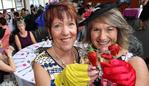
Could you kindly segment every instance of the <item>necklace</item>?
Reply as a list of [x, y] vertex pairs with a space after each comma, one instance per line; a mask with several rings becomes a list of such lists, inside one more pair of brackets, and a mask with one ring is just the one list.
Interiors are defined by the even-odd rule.
[[[65, 68], [67, 65], [61, 57], [60, 59], [60, 55], [59, 57], [57, 53], [56, 55], [56, 52], [53, 46], [52, 50], [54, 53], [54, 54], [59, 61], [60, 61]], [[74, 61], [72, 62], [75, 63], [76, 63], [75, 56], [75, 54], [72, 49], [72, 52], [71, 52], [73, 56]]]

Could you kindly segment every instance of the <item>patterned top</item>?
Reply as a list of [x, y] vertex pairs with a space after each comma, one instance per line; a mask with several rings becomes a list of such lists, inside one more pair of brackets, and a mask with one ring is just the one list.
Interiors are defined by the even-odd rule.
[[[1, 86], [1, 84], [4, 80], [4, 75], [8, 75], [9, 73], [10, 72], [1, 71], [0, 69], [0, 86]], [[2, 86], [3, 86], [3, 85], [2, 84]]]
[[[34, 62], [40, 64], [48, 73], [51, 78], [51, 85], [49, 86], [55, 86], [54, 81], [55, 78], [57, 74], [59, 74], [63, 69], [63, 67], [56, 62], [55, 59], [53, 59], [51, 55], [46, 51], [44, 51], [38, 55], [34, 60]], [[121, 60], [127, 61], [134, 56], [133, 55], [133, 54], [129, 52], [127, 53], [124, 55], [122, 55], [121, 57], [117, 58]], [[80, 58], [82, 54], [81, 52], [84, 52], [82, 49], [78, 48], [75, 47], [75, 48], [77, 51], [77, 56], [75, 56], [79, 58], [76, 58], [76, 62], [79, 63], [81, 63], [81, 59], [83, 58]], [[99, 82], [95, 82], [95, 86], [98, 86], [99, 85]], [[98, 85], [96, 85], [97, 83]]]
[[124, 55], [123, 55], [117, 59], [123, 60], [127, 62], [129, 59], [134, 57], [133, 53], [129, 52], [128, 52]]
[[[54, 84], [54, 80], [57, 74], [59, 74], [63, 69], [64, 68], [60, 65], [58, 65], [60, 64], [56, 62], [55, 59], [53, 59], [51, 55], [46, 51], [43, 51], [42, 53], [37, 56], [34, 60], [34, 62], [39, 64], [47, 71], [51, 78], [51, 85], [49, 86], [56, 86]], [[77, 56], [75, 56], [79, 58], [76, 58], [76, 62], [79, 63], [80, 63], [80, 56], [78, 52], [80, 52], [81, 49], [75, 47], [75, 48], [77, 51]]]

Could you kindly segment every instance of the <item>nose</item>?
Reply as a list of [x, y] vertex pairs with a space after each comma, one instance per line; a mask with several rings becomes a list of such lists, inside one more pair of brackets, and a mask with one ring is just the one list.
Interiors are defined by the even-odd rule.
[[66, 26], [64, 26], [62, 30], [62, 35], [66, 36], [67, 35], [69, 34], [69, 28]]
[[101, 40], [106, 40], [107, 38], [107, 34], [104, 30], [99, 33], [99, 37], [97, 37]]

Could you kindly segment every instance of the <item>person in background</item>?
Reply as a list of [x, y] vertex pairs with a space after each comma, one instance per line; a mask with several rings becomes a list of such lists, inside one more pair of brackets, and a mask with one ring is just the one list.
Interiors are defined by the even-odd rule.
[[[0, 53], [0, 86], [3, 82], [4, 84], [4, 75], [9, 75], [7, 74], [11, 73], [15, 72], [16, 66], [15, 68], [15, 64], [12, 58], [12, 50], [8, 49], [5, 51], [5, 52], [7, 56], [4, 55]], [[2, 59], [5, 57], [8, 59], [4, 59], [8, 61], [7, 62], [6, 64], [5, 61]], [[2, 84], [2, 86], [3, 86], [3, 85]]]
[[140, 24], [141, 28], [139, 29], [143, 30], [147, 27], [149, 18], [149, 13], [148, 8], [149, 10], [149, 4], [148, 0], [145, 0], [144, 2], [143, 0], [141, 4], [143, 4], [143, 9], [140, 15]]
[[28, 31], [26, 31], [26, 26], [24, 21], [22, 20], [18, 21], [17, 22], [17, 26], [19, 30], [19, 33], [15, 35], [15, 41], [16, 45], [19, 50], [23, 48], [32, 44], [36, 43], [35, 37], [34, 36], [32, 32]]
[[5, 74], [15, 72], [16, 66], [15, 68], [15, 63], [13, 62], [12, 55], [12, 51], [14, 51], [10, 48], [8, 48], [8, 49], [4, 51], [3, 46], [2, 48], [3, 45], [1, 41], [1, 40], [4, 36], [5, 31], [6, 30], [2, 29], [2, 27], [0, 27], [0, 85], [4, 86], [2, 84], [4, 81], [4, 76]]
[[[35, 79], [36, 86], [55, 86], [55, 80], [57, 75], [63, 71], [65, 68], [65, 70], [68, 69], [68, 65], [70, 67], [72, 67], [72, 69], [77, 69], [78, 70], [74, 71], [81, 74], [77, 74], [81, 77], [77, 77], [77, 75], [74, 75], [75, 77], [80, 78], [75, 84], [76, 84], [80, 86], [83, 86], [78, 84], [83, 83], [87, 84], [86, 85], [93, 80], [98, 76], [98, 72], [95, 67], [81, 64], [77, 64], [77, 63], [81, 63], [80, 60], [80, 55], [79, 53], [81, 49], [77, 48], [78, 47], [73, 47], [75, 40], [76, 42], [77, 30], [77, 13], [75, 7], [69, 2], [70, 3], [64, 2], [61, 2], [57, 3], [51, 3], [47, 9], [45, 13], [45, 24], [52, 39], [52, 47], [46, 50], [41, 53], [34, 59], [33, 63], [33, 67]], [[74, 78], [73, 78], [73, 80], [78, 80]], [[57, 86], [63, 86], [61, 85], [56, 85]], [[62, 78], [61, 76], [60, 78], [56, 78], [58, 79]], [[74, 68], [74, 64], [76, 67]], [[71, 83], [69, 86], [72, 85]], [[67, 86], [68, 85], [63, 85], [65, 86]], [[44, 77], [44, 81], [43, 79]]]
[[[96, 10], [93, 11], [89, 17], [79, 24], [82, 25], [86, 25], [87, 29], [86, 37], [85, 42], [89, 43], [90, 44], [98, 51], [97, 54], [102, 56], [98, 57], [100, 60], [100, 64], [103, 71], [103, 74], [101, 80], [106, 79], [113, 83], [113, 84], [116, 83], [116, 85], [121, 86], [149, 86], [149, 72], [147, 67], [143, 59], [137, 56], [133, 55], [134, 54], [128, 51], [129, 43], [128, 37], [133, 33], [131, 33], [132, 28], [131, 27], [126, 21], [123, 17], [121, 13], [117, 8], [117, 5], [115, 4], [102, 4], [98, 6], [97, 6]], [[102, 55], [105, 53], [107, 52], [105, 51], [109, 51], [109, 46], [114, 45], [112, 44], [116, 44], [119, 46], [119, 50], [115, 56], [116, 57], [108, 57]], [[95, 83], [98, 84], [100, 83]]]
[[15, 35], [16, 34], [20, 31], [19, 30], [17, 26], [17, 21], [21, 20], [22, 19], [19, 13], [20, 12], [14, 12], [14, 18], [12, 20], [13, 26], [14, 28], [12, 33]]
[[26, 11], [26, 9], [24, 8], [22, 8], [20, 14], [20, 15], [23, 19], [27, 16]]
[[8, 49], [9, 47], [9, 39], [11, 32], [9, 26], [8, 27], [7, 22], [5, 18], [3, 17], [1, 17], [0, 20], [0, 27], [3, 27], [0, 29], [4, 29], [5, 31], [3, 38], [1, 39], [0, 40], [2, 42], [4, 50]]
[[30, 6], [31, 14], [27, 15], [24, 19], [26, 26], [26, 30], [29, 31], [34, 31], [38, 29], [37, 24], [35, 21], [38, 16], [37, 15], [37, 9], [38, 8], [34, 7], [34, 5], [32, 5]]
[[140, 0], [141, 3], [144, 7], [148, 2], [149, 0]]
[[6, 9], [3, 10], [3, 15], [7, 22], [8, 21], [12, 18], [11, 17], [8, 13]]
[[0, 18], [5, 16], [2, 15], [4, 14], [0, 12]]
[[40, 4], [37, 10], [37, 16], [40, 16], [44, 11], [44, 7], [41, 5]]
[[[45, 10], [44, 7], [43, 8], [40, 4], [39, 7], [39, 8], [37, 12], [37, 17], [35, 21], [37, 24], [39, 29], [44, 29], [45, 25], [45, 21], [44, 17], [45, 13], [44, 15], [45, 12], [48, 8], [48, 3], [45, 4]], [[49, 5], [50, 3], [59, 2], [59, 0], [49, 0]]]
[[14, 8], [11, 8], [10, 10], [10, 14], [12, 20], [14, 17], [14, 12], [15, 12]]
[[30, 6], [31, 14], [35, 14], [33, 12], [35, 11], [32, 11], [36, 8], [35, 7], [32, 3]]

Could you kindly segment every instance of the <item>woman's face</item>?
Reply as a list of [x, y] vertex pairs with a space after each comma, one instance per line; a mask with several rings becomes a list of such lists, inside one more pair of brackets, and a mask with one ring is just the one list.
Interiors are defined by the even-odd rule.
[[101, 52], [105, 52], [103, 51], [108, 50], [108, 46], [109, 46], [115, 41], [117, 41], [117, 35], [118, 33], [117, 28], [102, 22], [103, 21], [99, 22], [96, 22], [92, 23], [91, 34], [91, 41], [92, 43], [96, 48], [101, 50]]
[[70, 18], [71, 17], [66, 17], [68, 16], [64, 15], [64, 18], [65, 19], [61, 20], [57, 18], [55, 18], [52, 24], [51, 31], [51, 35], [53, 40], [54, 46], [62, 50], [67, 50], [71, 49], [73, 45], [75, 40], [76, 40], [77, 30], [77, 28], [75, 20]]
[[25, 25], [23, 24], [17, 24], [17, 26], [20, 32], [26, 31], [25, 30]]

